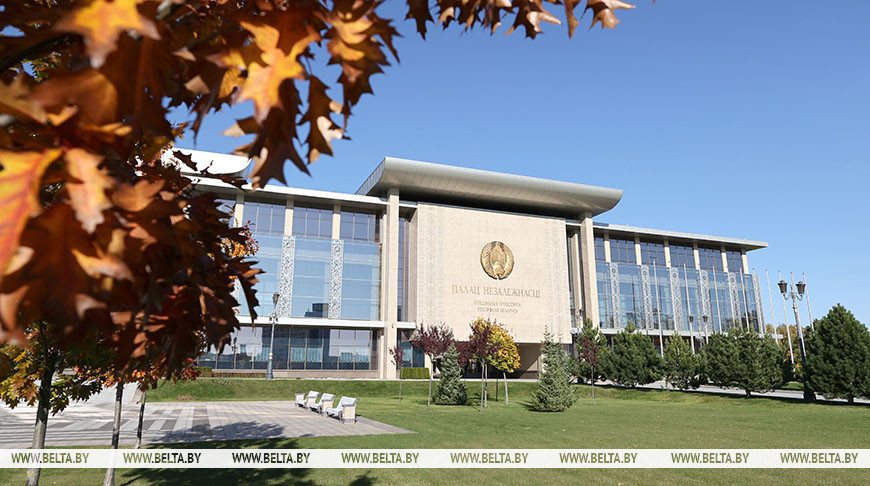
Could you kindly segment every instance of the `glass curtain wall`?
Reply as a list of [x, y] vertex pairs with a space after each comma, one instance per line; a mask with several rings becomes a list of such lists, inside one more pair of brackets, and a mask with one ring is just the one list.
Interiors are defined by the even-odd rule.
[[348, 319], [379, 320], [380, 273], [380, 244], [355, 241], [345, 241], [343, 252], [342, 281], [341, 318]]
[[739, 251], [730, 250], [726, 250], [725, 253], [728, 267], [728, 271], [732, 273], [743, 273], [743, 268], [742, 253]]
[[399, 247], [398, 264], [397, 268], [398, 272], [397, 298], [397, 321], [409, 321], [408, 311], [409, 257], [410, 223], [407, 217], [399, 215]]
[[411, 344], [410, 339], [415, 330], [403, 329], [399, 331], [398, 337], [399, 345], [403, 353], [403, 367], [425, 367], [425, 358], [422, 349]]
[[[279, 370], [377, 370], [377, 334], [375, 330], [361, 329], [313, 328], [278, 326], [276, 330], [273, 357], [273, 368]], [[202, 356], [197, 362], [199, 366], [210, 366], [218, 370], [263, 370], [267, 368], [271, 330], [271, 326], [255, 327], [244, 327], [233, 333], [230, 338], [230, 345], [226, 346], [222, 353], [217, 354], [213, 348]]]
[[328, 316], [331, 253], [331, 240], [297, 237], [295, 241], [295, 250], [293, 284], [293, 288], [291, 300], [291, 317], [319, 317], [324, 318]]

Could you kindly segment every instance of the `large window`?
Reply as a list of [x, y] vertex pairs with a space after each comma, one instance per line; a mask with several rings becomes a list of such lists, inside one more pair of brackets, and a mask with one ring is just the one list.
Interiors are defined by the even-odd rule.
[[611, 262], [618, 263], [627, 263], [636, 264], [635, 244], [634, 240], [628, 240], [612, 238], [610, 240], [610, 250]]
[[246, 199], [244, 203], [243, 219], [242, 225], [248, 224], [252, 233], [279, 235], [284, 234], [284, 225], [286, 209], [286, 204], [282, 202], [270, 202], [257, 199]]
[[741, 251], [730, 250], [726, 250], [725, 253], [729, 272], [738, 273], [743, 273], [743, 264], [742, 255]]
[[297, 236], [332, 239], [332, 226], [333, 210], [325, 208], [311, 207], [296, 205], [293, 210], [292, 234]]
[[[257, 262], [257, 267], [264, 271], [256, 277], [258, 282], [253, 286], [257, 293], [259, 304], [256, 308], [257, 314], [261, 316], [269, 316], [273, 311], [272, 294], [278, 290], [278, 280], [281, 261], [282, 243], [282, 235], [255, 233], [251, 236], [257, 243], [259, 248], [254, 258]], [[249, 315], [246, 298], [244, 292], [240, 292], [240, 314]]]
[[307, 238], [296, 238], [293, 286], [293, 294], [291, 300], [291, 317], [328, 317], [328, 311], [331, 252], [331, 240]]
[[694, 250], [692, 246], [678, 245], [671, 244], [669, 247], [671, 267], [680, 268], [695, 269]]
[[351, 211], [342, 210], [340, 217], [340, 239], [347, 240], [375, 242], [379, 241], [379, 219], [376, 214], [371, 212]]
[[703, 270], [724, 271], [722, 261], [721, 250], [713, 248], [705, 248], [699, 247], [700, 268]]
[[408, 218], [400, 215], [399, 220], [399, 256], [398, 260], [397, 305], [397, 317], [398, 321], [406, 321], [409, 319], [408, 310], [408, 277], [409, 241], [410, 237], [409, 232], [410, 224]]
[[380, 260], [380, 244], [372, 243], [345, 241], [344, 249], [342, 280], [341, 319], [377, 320], [379, 316]]
[[664, 249], [664, 243], [645, 241], [641, 241], [640, 244], [642, 263], [648, 265], [665, 266], [666, 264]]
[[605, 245], [605, 241], [603, 237], [595, 237], [594, 239], [595, 253], [595, 257], [596, 261], [601, 262], [606, 262]]
[[[376, 331], [368, 329], [313, 328], [277, 326], [273, 354], [273, 369], [340, 370], [377, 370], [377, 338]], [[243, 327], [231, 335], [230, 342], [218, 356], [214, 349], [202, 356], [197, 362], [204, 366], [213, 366], [222, 370], [240, 370], [263, 369], [267, 367], [271, 334], [271, 328], [267, 326], [254, 328]]]

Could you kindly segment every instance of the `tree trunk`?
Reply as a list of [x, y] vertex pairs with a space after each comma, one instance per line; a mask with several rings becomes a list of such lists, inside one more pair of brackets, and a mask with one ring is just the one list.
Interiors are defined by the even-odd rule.
[[848, 399], [848, 403], [850, 404], [854, 404], [854, 396], [849, 396]]
[[506, 373], [503, 372], [503, 377], [504, 381], [505, 391], [506, 405], [509, 405], [508, 382], [507, 384]]
[[495, 400], [497, 403], [498, 399], [498, 377], [496, 374], [496, 377]]
[[[116, 388], [116, 392], [114, 416], [113, 431], [111, 449], [114, 450], [118, 449], [119, 441], [120, 428], [123, 394], [123, 383], [119, 382]], [[114, 464], [110, 464], [106, 471], [103, 486], [114, 486], [115, 473]]]
[[746, 390], [745, 392], [746, 394], [746, 398], [750, 398], [751, 396], [751, 392], [750, 390]]
[[484, 407], [488, 407], [488, 367], [484, 361], [483, 369], [484, 387]]
[[433, 359], [432, 362], [432, 369], [430, 373], [429, 384], [429, 388], [427, 402], [427, 410], [429, 410], [430, 409], [431, 401], [432, 385], [432, 381], [435, 369], [435, 364]]
[[140, 407], [138, 420], [137, 435], [137, 439], [135, 449], [141, 448], [142, 442], [142, 436], [144, 417], [144, 413], [147, 396], [147, 386], [143, 391], [142, 396], [140, 402]]
[[590, 381], [592, 388], [592, 402], [594, 405], [594, 380], [595, 382], [594, 375], [594, 366], [591, 366], [591, 370]]
[[484, 403], [484, 385], [483, 374], [483, 370], [481, 370], [481, 382], [480, 403], [480, 410], [478, 411], [482, 412], [483, 405]]
[[398, 401], [401, 402], [402, 398], [402, 382], [403, 384], [402, 375], [402, 370], [400, 367], [399, 371], [400, 379], [399, 397]]
[[[32, 445], [32, 449], [44, 449], [45, 445], [45, 438], [50, 406], [52, 379], [54, 374], [56, 361], [52, 353], [43, 345], [43, 350], [45, 354], [45, 361], [38, 394], [39, 398], [37, 408], [37, 412]], [[34, 486], [38, 485], [42, 468], [38, 467], [28, 468], [26, 482], [27, 486]]]

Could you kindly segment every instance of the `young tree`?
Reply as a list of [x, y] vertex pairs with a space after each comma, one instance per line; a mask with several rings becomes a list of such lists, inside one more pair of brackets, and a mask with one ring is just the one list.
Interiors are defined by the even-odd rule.
[[480, 365], [481, 375], [480, 412], [487, 404], [487, 367], [488, 362], [498, 349], [497, 344], [493, 338], [494, 326], [489, 320], [479, 318], [470, 324], [471, 329], [471, 333], [468, 341], [467, 348], [473, 359]]
[[398, 401], [401, 402], [402, 396], [402, 372], [404, 360], [403, 358], [404, 352], [400, 346], [396, 346], [389, 349], [391, 360], [395, 365], [399, 375], [399, 380], [400, 384], [399, 389], [399, 396]]
[[841, 305], [837, 304], [823, 318], [816, 321], [814, 331], [809, 333], [806, 341], [807, 361], [806, 377], [812, 390], [821, 393], [827, 398], [842, 398], [853, 404], [855, 396], [870, 396], [870, 331], [855, 318], [853, 314]]
[[594, 405], [594, 393], [595, 371], [598, 366], [599, 354], [599, 344], [597, 340], [585, 336], [580, 338], [579, 344], [580, 348], [579, 357], [579, 363], [589, 368], [589, 378], [592, 389], [592, 401]]
[[[585, 339], [589, 340], [590, 344], [594, 344], [598, 351], [600, 362], [603, 351], [607, 346], [606, 338], [593, 323], [592, 320], [587, 318], [577, 339], [578, 345]], [[600, 366], [596, 366], [594, 371], [589, 363], [585, 361], [578, 355], [576, 374], [579, 380], [584, 380], [589, 379], [593, 382], [603, 380], [604, 376]]]
[[429, 382], [429, 388], [427, 402], [427, 411], [430, 407], [431, 403], [433, 377], [439, 360], [453, 341], [453, 330], [444, 324], [426, 326], [421, 323], [409, 340], [411, 344], [420, 348], [425, 355], [429, 356], [432, 368], [430, 373]]
[[560, 343], [555, 340], [553, 335], [549, 330], [545, 330], [542, 348], [544, 369], [540, 372], [536, 390], [532, 393], [531, 406], [532, 410], [551, 412], [562, 411], [572, 406], [576, 399], [568, 368], [568, 362], [570, 358]]
[[[502, 372], [504, 380], [506, 404], [509, 404], [508, 384], [507, 382], [506, 373], [513, 373], [520, 365], [520, 357], [515, 343], [509, 332], [502, 326], [496, 323], [492, 323], [492, 334], [491, 338], [495, 347], [495, 352], [487, 359], [487, 364]], [[498, 387], [498, 380], [496, 383], [496, 391]]]
[[634, 387], [638, 385], [651, 383], [661, 378], [661, 371], [662, 363], [659, 355], [650, 339], [637, 331], [633, 324], [629, 323], [624, 329], [613, 337], [613, 349], [603, 354], [602, 363], [606, 376], [615, 383], [623, 386]]
[[439, 382], [434, 395], [434, 400], [436, 404], [447, 405], [464, 405], [467, 401], [467, 389], [465, 384], [461, 379], [461, 371], [459, 361], [459, 354], [454, 344], [450, 344], [442, 359], [442, 368]]
[[667, 340], [667, 345], [664, 352], [664, 374], [665, 380], [675, 387], [681, 390], [685, 390], [691, 388], [697, 388], [699, 384], [698, 379], [700, 368], [700, 360], [691, 350], [689, 345], [677, 332]]
[[[103, 364], [112, 358], [105, 349], [99, 345], [93, 332], [80, 344], [61, 350], [57, 343], [63, 337], [55, 334], [55, 328], [38, 321], [27, 327], [25, 337], [30, 346], [21, 346], [9, 344], [0, 347], [0, 355], [9, 357], [11, 365], [5, 376], [0, 376], [0, 399], [12, 408], [22, 403], [36, 407], [36, 419], [32, 443], [32, 449], [45, 449], [45, 437], [49, 416], [65, 409], [71, 401], [85, 400], [102, 389], [103, 383], [87, 373], [82, 373], [78, 367], [90, 364]], [[27, 485], [38, 485], [42, 468], [28, 468]], [[66, 367], [73, 368], [74, 374], [59, 374]]]

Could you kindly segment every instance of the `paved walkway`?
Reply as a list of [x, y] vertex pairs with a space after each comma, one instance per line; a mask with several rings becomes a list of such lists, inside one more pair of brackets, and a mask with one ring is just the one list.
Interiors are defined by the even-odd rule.
[[[745, 390], [734, 388], [721, 388], [713, 386], [703, 385], [697, 389], [691, 390], [685, 390], [688, 392], [721, 394], [745, 396]], [[791, 390], [775, 390], [775, 391], [764, 393], [752, 393], [752, 397], [762, 397], [781, 398], [803, 400], [803, 391]], [[663, 389], [667, 387], [664, 381], [658, 381], [650, 384], [637, 386], [638, 388], [657, 389]], [[846, 403], [846, 400], [840, 399], [827, 400], [821, 394], [816, 394], [817, 401], [822, 402], [837, 402]], [[856, 398], [854, 403], [866, 404], [870, 404], [870, 400]]]
[[[324, 417], [298, 407], [291, 401], [244, 402], [161, 402], [147, 403], [143, 426], [143, 442], [153, 444], [250, 439], [413, 433], [407, 430], [357, 416], [359, 422], [342, 424], [337, 419]], [[110, 445], [112, 432], [113, 403], [100, 402], [96, 403], [87, 402], [72, 405], [62, 412], [49, 418], [46, 440], [46, 446], [93, 446]], [[0, 448], [23, 448], [31, 446], [36, 409], [28, 407], [9, 408], [0, 405]], [[123, 405], [120, 440], [121, 445], [135, 445], [139, 408], [134, 402]], [[364, 399], [360, 403], [364, 408]]]

